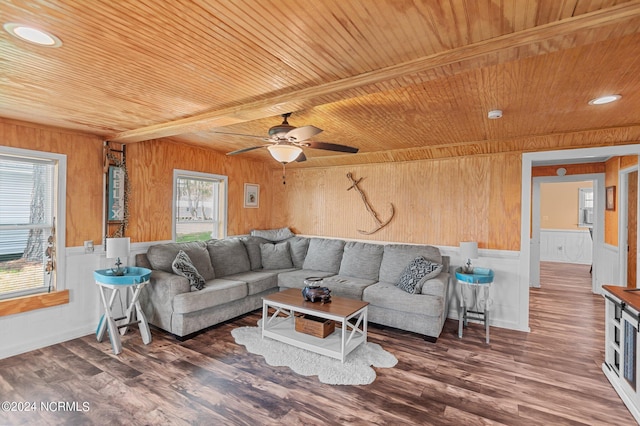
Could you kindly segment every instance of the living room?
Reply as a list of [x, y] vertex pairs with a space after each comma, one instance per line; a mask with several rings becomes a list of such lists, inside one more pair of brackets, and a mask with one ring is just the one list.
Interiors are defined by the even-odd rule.
[[[138, 49], [121, 43], [113, 27], [105, 41], [95, 34], [79, 43], [79, 33], [90, 34], [89, 29], [60, 32], [62, 47], [43, 53], [3, 32], [1, 39], [12, 83], [3, 83], [0, 113], [0, 146], [66, 155], [66, 226], [57, 234], [64, 244], [58, 251], [58, 291], [68, 291], [68, 303], [0, 316], [3, 342], [0, 359], [93, 334], [102, 311], [92, 271], [108, 266], [103, 247], [105, 233], [112, 229], [105, 222], [104, 141], [119, 149], [125, 145], [130, 187], [127, 235], [132, 243], [128, 264], [151, 245], [172, 240], [173, 171], [177, 169], [228, 176], [227, 235], [245, 235], [253, 229], [291, 228], [296, 234], [374, 242], [394, 242], [435, 245], [456, 267], [465, 263], [458, 251], [460, 241], [478, 241], [480, 249], [479, 265], [493, 269], [496, 273], [493, 327], [525, 333], [529, 331], [529, 232], [532, 177], [557, 175], [558, 168], [565, 168], [568, 175], [603, 174], [602, 188], [618, 185], [619, 172], [637, 165], [639, 133], [640, 80], [628, 71], [637, 68], [638, 2], [608, 6], [607, 1], [589, 11], [575, 1], [575, 15], [545, 10], [548, 20], [486, 37], [481, 29], [492, 28], [487, 17], [479, 20], [477, 34], [465, 25], [474, 44], [454, 43], [459, 60], [444, 60], [435, 54], [450, 51], [440, 47], [430, 57], [427, 40], [411, 54], [401, 48], [411, 36], [391, 35], [391, 29], [379, 30], [395, 41], [373, 66], [349, 63], [346, 52], [336, 61], [319, 45], [317, 58], [303, 60], [278, 51], [278, 61], [264, 62], [265, 75], [277, 74], [276, 82], [263, 83], [251, 94], [243, 88], [251, 73], [245, 73], [233, 84], [198, 77], [209, 67], [230, 78], [236, 68], [228, 64], [239, 58], [229, 55], [223, 63], [208, 57], [181, 58], [171, 43], [176, 75], [163, 78], [149, 71], [165, 60], [160, 48], [137, 65]], [[255, 140], [217, 135], [215, 131], [264, 136], [268, 128], [281, 122], [280, 114], [292, 111], [289, 121], [296, 126], [312, 124], [325, 129], [321, 140], [360, 148], [356, 155], [305, 149], [308, 161], [281, 166], [265, 150], [229, 157], [225, 153], [257, 144]], [[620, 281], [618, 212], [603, 209], [597, 236], [603, 252], [593, 269], [599, 285]], [[69, 2], [51, 2], [65, 11], [59, 15], [50, 4], [42, 14], [26, 1], [1, 5], [3, 19], [36, 23], [54, 33], [66, 18], [91, 15]], [[390, 74], [347, 95], [355, 81], [345, 81], [341, 91], [313, 83], [313, 62], [323, 62], [323, 84], [422, 58], [426, 64], [404, 77]], [[373, 229], [376, 223], [350, 186], [347, 173], [361, 180], [369, 202], [386, 219], [389, 202], [397, 212], [389, 225], [366, 237], [357, 229]], [[412, 27], [426, 26], [428, 19], [411, 22], [418, 14], [401, 13], [389, 5], [368, 9], [363, 4], [349, 3], [349, 8], [397, 23], [412, 22]], [[623, 94], [619, 102], [596, 107], [587, 103], [593, 97], [611, 90]], [[244, 184], [259, 185], [259, 208], [244, 208]], [[297, 43], [316, 44], [289, 28], [279, 41], [290, 40], [297, 55], [304, 51]], [[116, 43], [111, 53], [93, 57], [81, 47], [110, 41]], [[508, 2], [523, 22], [542, 14], [543, 5], [531, 9]], [[96, 20], [104, 13], [116, 22], [124, 17], [124, 10], [90, 5]], [[468, 6], [467, 15], [495, 16], [501, 12]], [[490, 40], [503, 51], [504, 59], [480, 48]], [[338, 16], [350, 15], [335, 4], [315, 6]], [[320, 34], [313, 10], [297, 11]], [[503, 108], [504, 116], [496, 121], [486, 118], [489, 108]], [[353, 11], [349, 17], [364, 32], [367, 20]], [[267, 20], [279, 15], [265, 6], [256, 6]], [[240, 30], [242, 19], [216, 11]], [[54, 68], [52, 76], [34, 78], [36, 69]], [[179, 11], [160, 8], [157, 19], [167, 19]], [[180, 81], [193, 77], [189, 101]], [[457, 2], [445, 2], [455, 16], [462, 16]], [[201, 11], [192, 5], [184, 13], [195, 20]], [[139, 91], [125, 103], [127, 84]], [[456, 18], [430, 11], [455, 27]], [[14, 313], [15, 305], [5, 299], [0, 307]], [[84, 241], [92, 241], [96, 250], [86, 254]], [[302, 62], [286, 72], [278, 68], [297, 61]], [[145, 75], [153, 82], [146, 87], [143, 79], [125, 77]], [[90, 60], [92, 70], [80, 71], [80, 64]], [[67, 45], [76, 49], [74, 58], [64, 53]], [[30, 94], [25, 87], [37, 83], [43, 85]], [[194, 74], [176, 64], [193, 64]], [[377, 45], [362, 55], [374, 58]], [[591, 156], [606, 157], [605, 161], [590, 163]], [[199, 38], [191, 34], [175, 45]], [[527, 90], [515, 100], [507, 94]], [[457, 310], [449, 308], [451, 320], [457, 318]], [[294, 5], [273, 2], [284, 10]], [[245, 20], [250, 6], [240, 8]], [[291, 84], [280, 83], [289, 72]], [[561, 106], [548, 106], [550, 96]], [[253, 67], [263, 59], [250, 58]], [[349, 30], [335, 31], [349, 38]], [[152, 125], [167, 125], [156, 132]], [[264, 25], [252, 20], [253, 29]], [[156, 88], [166, 86], [171, 95]], [[318, 93], [300, 93], [305, 88]]]

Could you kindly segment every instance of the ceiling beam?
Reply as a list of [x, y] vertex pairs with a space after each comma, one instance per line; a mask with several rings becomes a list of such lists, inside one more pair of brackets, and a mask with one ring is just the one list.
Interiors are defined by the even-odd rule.
[[[542, 41], [570, 34], [579, 31], [612, 24], [640, 16], [640, 1], [633, 1], [601, 10], [490, 39], [361, 74], [303, 89], [217, 110], [208, 111], [197, 115], [127, 131], [112, 135], [106, 140], [124, 143], [131, 143], [205, 130], [273, 116], [287, 112], [300, 110], [356, 96], [359, 92], [353, 89], [363, 88], [453, 64], [476, 59], [508, 49], [513, 49], [538, 43]], [[481, 66], [482, 61], [475, 61], [476, 66]], [[375, 91], [384, 90], [376, 87]]]

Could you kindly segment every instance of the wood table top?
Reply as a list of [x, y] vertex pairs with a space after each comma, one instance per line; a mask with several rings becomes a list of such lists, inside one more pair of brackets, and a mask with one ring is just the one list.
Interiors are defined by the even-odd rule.
[[334, 296], [331, 297], [331, 302], [327, 303], [305, 301], [301, 289], [292, 288], [268, 295], [263, 298], [266, 301], [288, 305], [295, 310], [296, 307], [319, 312], [323, 312], [343, 317], [349, 316], [368, 305], [370, 303], [358, 300]]
[[628, 291], [631, 290], [637, 290], [635, 289], [629, 289], [628, 287], [624, 287], [612, 285], [604, 285], [602, 288], [618, 298], [636, 310], [640, 312], [640, 288], [636, 291]]

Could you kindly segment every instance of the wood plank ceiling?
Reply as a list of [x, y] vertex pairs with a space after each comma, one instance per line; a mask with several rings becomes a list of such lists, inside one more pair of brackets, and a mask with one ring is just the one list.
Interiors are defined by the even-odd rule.
[[[359, 147], [358, 155], [306, 149], [308, 160], [297, 167], [428, 158], [427, 150], [591, 130], [640, 126], [640, 1], [591, 0], [381, 1], [328, 0], [308, 2], [274, 0], [236, 1], [139, 0], [135, 1], [15, 0], [0, 3], [1, 23], [14, 22], [35, 26], [57, 35], [64, 44], [58, 48], [42, 48], [0, 32], [0, 116], [97, 134], [109, 140], [131, 143], [165, 137], [226, 152], [262, 143], [257, 139], [218, 134], [222, 132], [266, 136], [268, 128], [281, 122], [280, 113], [294, 112], [289, 122], [295, 126], [312, 124], [325, 130], [314, 139]], [[596, 107], [586, 104], [595, 96], [617, 92], [624, 96], [618, 103]], [[266, 149], [261, 149], [241, 155], [272, 162]], [[502, 120], [489, 120], [486, 113], [493, 108], [505, 111]]]

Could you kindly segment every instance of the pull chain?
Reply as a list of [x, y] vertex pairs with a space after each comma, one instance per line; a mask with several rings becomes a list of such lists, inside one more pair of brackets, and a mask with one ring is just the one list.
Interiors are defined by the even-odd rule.
[[282, 177], [283, 181], [283, 185], [287, 184], [286, 183], [286, 175], [285, 177], [286, 171], [285, 169], [286, 163], [282, 163], [283, 173]]

